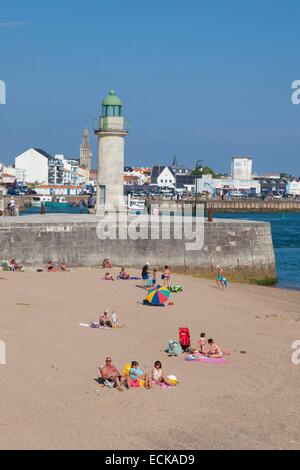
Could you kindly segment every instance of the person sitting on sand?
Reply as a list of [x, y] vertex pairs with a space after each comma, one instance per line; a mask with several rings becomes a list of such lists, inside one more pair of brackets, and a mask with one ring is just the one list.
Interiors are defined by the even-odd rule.
[[116, 313], [116, 312], [113, 311], [112, 314], [112, 328], [115, 329], [121, 328], [121, 324], [118, 321], [118, 317]]
[[227, 287], [227, 280], [224, 276], [224, 272], [223, 268], [219, 265], [217, 266], [218, 274], [217, 281], [217, 285], [220, 289], [220, 287], [225, 288]]
[[119, 274], [118, 278], [122, 280], [126, 280], [130, 279], [130, 274], [128, 273], [126, 273], [125, 269], [123, 266]]
[[112, 322], [109, 317], [109, 314], [107, 310], [106, 310], [100, 315], [99, 324], [100, 326], [105, 327], [112, 328]]
[[215, 344], [213, 339], [209, 339], [208, 342], [210, 349], [208, 353], [207, 354], [206, 353], [207, 357], [215, 358], [219, 358], [223, 357], [224, 354], [219, 346], [216, 343]]
[[114, 279], [112, 275], [113, 274], [111, 274], [108, 272], [107, 272], [104, 277], [103, 279], [109, 281], [114, 281]]
[[205, 355], [209, 352], [205, 350], [206, 342], [206, 335], [205, 333], [201, 333], [199, 343], [199, 353], [203, 354], [204, 355]]
[[17, 264], [16, 260], [14, 259], [13, 259], [9, 261], [10, 266], [12, 271], [18, 271], [18, 272], [22, 271], [22, 266]]
[[157, 383], [163, 383], [167, 385], [171, 386], [171, 384], [164, 375], [162, 369], [162, 365], [160, 361], [156, 361], [154, 365], [154, 367], [151, 374], [152, 378], [153, 381]]
[[51, 260], [49, 260], [48, 265], [48, 269], [47, 267], [48, 272], [57, 272], [57, 269]]
[[112, 269], [112, 265], [108, 258], [107, 258], [103, 260], [102, 268], [105, 269]]
[[68, 271], [67, 267], [63, 262], [61, 265], [60, 263], [59, 270], [63, 272], [67, 272]]
[[123, 383], [129, 390], [130, 386], [130, 379], [131, 378], [122, 376], [118, 370], [112, 363], [112, 361], [110, 357], [108, 357], [105, 362], [106, 365], [101, 369], [100, 367], [100, 371], [101, 375], [104, 380], [112, 381], [117, 389], [120, 391], [124, 391]]
[[133, 381], [139, 380], [145, 381], [145, 388], [147, 389], [151, 389], [152, 387], [152, 381], [149, 375], [150, 374], [145, 373], [145, 375], [139, 367], [138, 368], [139, 365], [137, 361], [133, 361], [131, 367], [129, 375], [130, 377]]

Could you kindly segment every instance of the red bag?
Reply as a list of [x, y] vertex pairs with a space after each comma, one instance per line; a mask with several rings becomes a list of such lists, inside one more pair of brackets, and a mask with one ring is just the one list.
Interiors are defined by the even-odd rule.
[[190, 333], [188, 328], [181, 327], [179, 330], [179, 337], [180, 343], [182, 347], [184, 350], [190, 347], [191, 345], [190, 337]]

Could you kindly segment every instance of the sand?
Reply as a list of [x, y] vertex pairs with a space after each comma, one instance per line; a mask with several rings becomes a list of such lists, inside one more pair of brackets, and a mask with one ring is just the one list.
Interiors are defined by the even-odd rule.
[[[291, 364], [292, 342], [300, 338], [300, 293], [270, 288], [232, 284], [226, 291], [218, 290], [213, 282], [180, 275], [174, 276], [173, 281], [184, 285], [184, 293], [172, 296], [175, 305], [162, 308], [153, 308], [140, 305], [145, 293], [134, 281], [104, 282], [101, 271], [85, 269], [66, 273], [1, 273], [0, 324], [0, 340], [5, 341], [7, 349], [7, 364], [0, 367], [0, 449], [289, 449], [300, 449], [299, 417], [300, 366]], [[111, 355], [114, 363], [121, 371], [127, 362], [137, 359], [144, 370], [150, 370], [155, 360], [161, 360], [165, 371], [176, 375], [181, 383], [174, 389], [133, 390], [120, 392], [103, 388], [96, 382], [99, 365], [104, 364], [106, 355]], [[232, 351], [228, 365], [186, 363], [182, 358], [168, 357], [163, 351], [169, 339], [177, 339], [179, 326], [189, 326], [193, 343], [197, 343], [200, 332], [204, 331], [224, 348]], [[96, 319], [104, 308], [117, 311], [125, 327], [119, 331], [92, 330], [78, 326]]]

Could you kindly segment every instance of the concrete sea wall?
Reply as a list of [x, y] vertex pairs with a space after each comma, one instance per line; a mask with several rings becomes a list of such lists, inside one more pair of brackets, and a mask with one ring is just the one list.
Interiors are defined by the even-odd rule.
[[[224, 267], [228, 278], [247, 281], [264, 279], [269, 280], [276, 278], [275, 260], [270, 227], [268, 223], [231, 220], [219, 220], [204, 223], [204, 247], [196, 252], [187, 250], [186, 239], [161, 240], [161, 234], [159, 240], [146, 239], [100, 240], [97, 235], [98, 217], [89, 215], [48, 214], [44, 216], [30, 216], [0, 219], [0, 255], [1, 259], [14, 258], [25, 266], [45, 268], [49, 258], [55, 263], [63, 262], [72, 267], [81, 267], [100, 266], [104, 257], [109, 257], [114, 265], [140, 268], [146, 261], [160, 269], [166, 264], [170, 264], [173, 271], [189, 273], [197, 276], [210, 277], [215, 274], [218, 263]], [[116, 229], [120, 230], [120, 224], [115, 224]]]

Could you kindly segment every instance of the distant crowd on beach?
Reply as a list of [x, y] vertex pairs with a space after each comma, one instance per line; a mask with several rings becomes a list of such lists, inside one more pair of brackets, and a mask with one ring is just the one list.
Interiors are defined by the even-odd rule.
[[[143, 282], [143, 286], [146, 290], [155, 289], [158, 285], [158, 269], [154, 267], [152, 269], [149, 262], [143, 266], [141, 274], [141, 279]], [[1, 265], [1, 269], [4, 271], [16, 271], [20, 272], [24, 271], [23, 265], [19, 264], [14, 258], [9, 260], [2, 260]], [[171, 274], [171, 269], [169, 265], [165, 265], [164, 270], [160, 278], [162, 286], [168, 289], [170, 288]], [[46, 270], [48, 272], [67, 272], [68, 269], [65, 263], [56, 264], [51, 260], [49, 259]], [[109, 272], [114, 267], [108, 258], [105, 258], [102, 263], [102, 269], [107, 270], [103, 278], [103, 279], [109, 281], [115, 281], [114, 276]], [[222, 266], [218, 265], [217, 268], [217, 286], [224, 289], [228, 286], [228, 282], [224, 274], [224, 270]], [[125, 267], [122, 267], [116, 280], [137, 280], [138, 278], [132, 276]], [[38, 272], [43, 272], [43, 269], [37, 269]]]

